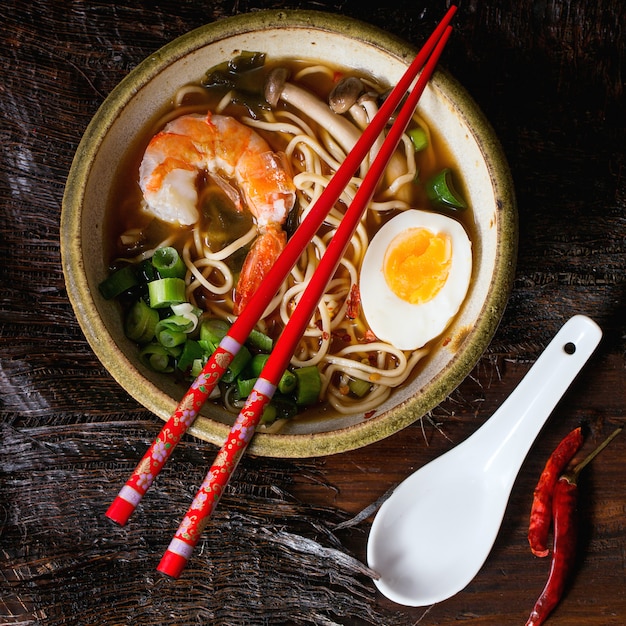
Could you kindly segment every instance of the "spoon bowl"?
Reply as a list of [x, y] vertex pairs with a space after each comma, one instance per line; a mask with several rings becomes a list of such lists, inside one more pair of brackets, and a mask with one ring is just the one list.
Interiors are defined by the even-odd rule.
[[485, 424], [461, 444], [428, 464], [403, 481], [379, 510], [371, 528], [367, 549], [368, 565], [381, 576], [374, 582], [383, 594], [396, 603], [408, 606], [425, 606], [447, 599], [464, 588], [478, 573], [489, 554], [497, 536], [517, 474], [532, 444], [555, 406], [598, 345], [602, 335], [600, 328], [589, 318], [578, 314], [565, 323], [515, 390]]

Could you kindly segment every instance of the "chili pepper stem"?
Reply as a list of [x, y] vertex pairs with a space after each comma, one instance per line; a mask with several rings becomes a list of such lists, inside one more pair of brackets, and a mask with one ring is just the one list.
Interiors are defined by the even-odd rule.
[[605, 448], [606, 448], [613, 439], [623, 430], [623, 425], [614, 430], [612, 434], [609, 436], [584, 459], [580, 462], [570, 471], [561, 476], [571, 483], [576, 483], [579, 475], [584, 468]]

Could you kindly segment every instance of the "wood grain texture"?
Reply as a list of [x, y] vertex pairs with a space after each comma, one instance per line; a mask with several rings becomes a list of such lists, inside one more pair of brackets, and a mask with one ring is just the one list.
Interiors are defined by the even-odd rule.
[[[188, 436], [129, 525], [121, 530], [104, 519], [104, 511], [158, 430], [161, 423], [127, 395], [104, 370], [83, 337], [66, 296], [59, 255], [59, 216], [65, 180], [81, 135], [104, 98], [135, 65], [164, 44], [191, 29], [234, 14], [265, 8], [308, 8], [345, 14], [375, 24], [418, 46], [448, 6], [444, 0], [388, 1], [364, 15], [361, 1], [345, 0], [287, 3], [274, 0], [127, 2], [60, 0], [4, 1], [0, 35], [0, 298], [0, 624], [38, 625], [339, 624], [426, 625], [462, 623], [490, 626], [524, 623], [547, 577], [549, 563], [532, 556], [525, 541], [533, 487], [549, 453], [569, 430], [583, 421], [591, 428], [585, 451], [626, 420], [626, 137], [624, 85], [626, 13], [614, 0], [520, 0], [511, 4], [487, 0], [463, 0], [442, 64], [464, 84], [493, 125], [511, 165], [521, 217], [519, 258], [511, 300], [494, 340], [468, 379], [422, 422], [367, 448], [326, 458], [292, 462], [245, 457], [187, 571], [177, 583], [157, 576], [156, 566], [216, 451]], [[364, 563], [369, 520], [340, 531], [334, 527], [362, 510], [413, 471], [473, 433], [510, 393], [566, 318], [575, 313], [591, 315], [605, 331], [600, 348], [555, 411], [522, 467], [495, 548], [478, 576], [462, 593], [436, 606], [409, 610], [382, 598], [351, 556]], [[558, 626], [626, 624], [626, 436], [621, 435], [582, 475], [580, 508], [582, 531], [576, 577], [549, 623]]]

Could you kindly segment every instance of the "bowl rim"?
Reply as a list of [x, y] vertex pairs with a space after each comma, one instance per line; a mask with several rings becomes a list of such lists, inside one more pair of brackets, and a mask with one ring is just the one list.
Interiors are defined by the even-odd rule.
[[[84, 271], [80, 213], [91, 165], [105, 136], [123, 109], [137, 92], [165, 68], [200, 47], [244, 33], [263, 29], [302, 28], [321, 30], [348, 36], [394, 56], [407, 65], [417, 52], [412, 45], [392, 34], [368, 23], [343, 15], [311, 10], [273, 10], [269, 9], [230, 17], [198, 27], [174, 39], [139, 63], [110, 93], [89, 123], [78, 146], [67, 179], [62, 206], [60, 227], [62, 264], [68, 295], [81, 329], [98, 358], [117, 382], [146, 408], [166, 421], [176, 405], [174, 399], [171, 411], [165, 414], [154, 398], [136, 391], [139, 387], [128, 382], [141, 382], [144, 378], [124, 356], [117, 346], [111, 347], [104, 339], [109, 334], [97, 311]], [[480, 358], [497, 330], [513, 286], [518, 240], [518, 215], [511, 173], [501, 145], [488, 121], [464, 87], [446, 71], [439, 67], [431, 79], [444, 92], [452, 94], [463, 102], [463, 117], [469, 125], [479, 131], [475, 138], [487, 164], [497, 200], [499, 232], [495, 268], [481, 312], [471, 333], [473, 341], [466, 340], [461, 351], [454, 356], [446, 368], [444, 385], [438, 376], [419, 394], [385, 412], [356, 424], [335, 430], [311, 434], [256, 433], [248, 449], [252, 455], [285, 458], [302, 458], [328, 455], [363, 447], [392, 435], [418, 420], [443, 401], [466, 378]], [[220, 446], [229, 434], [230, 426], [200, 415], [188, 432], [203, 440]]]

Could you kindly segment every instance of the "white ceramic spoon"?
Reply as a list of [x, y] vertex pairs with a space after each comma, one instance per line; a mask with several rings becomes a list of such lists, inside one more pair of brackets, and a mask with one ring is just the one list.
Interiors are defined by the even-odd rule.
[[371, 528], [367, 549], [368, 565], [381, 576], [376, 582], [378, 589], [393, 602], [408, 606], [425, 606], [447, 599], [464, 588], [477, 574], [491, 550], [499, 530], [513, 484], [530, 447], [553, 409], [601, 340], [602, 332], [595, 322], [578, 314], [566, 322], [514, 391], [488, 421], [469, 438], [450, 451], [429, 463], [403, 481], [381, 507]]

